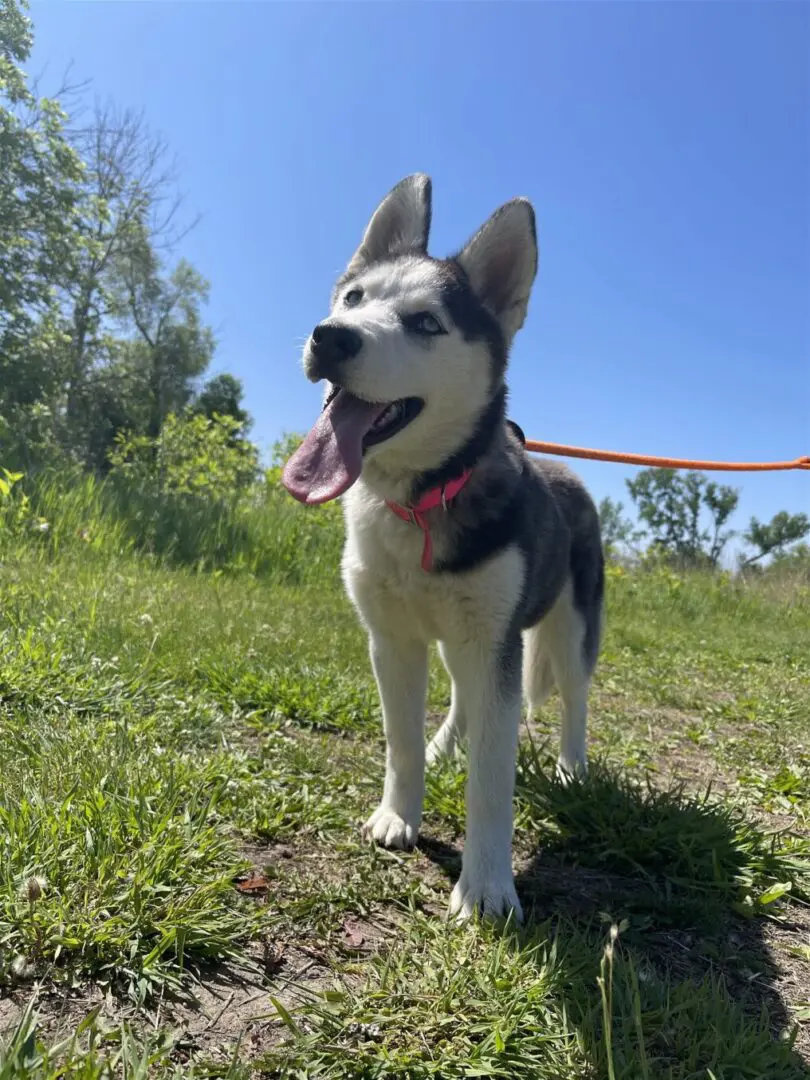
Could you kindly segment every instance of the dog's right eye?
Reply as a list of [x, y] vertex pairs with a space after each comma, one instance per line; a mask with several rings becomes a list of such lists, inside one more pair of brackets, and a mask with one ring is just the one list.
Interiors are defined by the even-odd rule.
[[407, 329], [415, 333], [427, 336], [434, 336], [447, 333], [444, 328], [436, 316], [429, 312], [420, 312], [402, 317], [403, 323]]
[[363, 295], [362, 289], [352, 289], [344, 296], [344, 305], [350, 307], [356, 306], [362, 299]]

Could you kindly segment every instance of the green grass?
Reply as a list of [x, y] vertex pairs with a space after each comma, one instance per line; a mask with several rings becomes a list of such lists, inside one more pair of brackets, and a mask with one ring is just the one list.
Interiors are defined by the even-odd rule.
[[[14, 491], [14, 506], [24, 494], [31, 500], [27, 518], [22, 527], [29, 544], [36, 542], [41, 551], [51, 557], [77, 551], [82, 557], [113, 559], [133, 553], [169, 565], [218, 572], [260, 575], [263, 579], [295, 586], [337, 581], [341, 539], [339, 509], [333, 505], [316, 514], [303, 514], [277, 483], [258, 484], [240, 494], [214, 499], [132, 485], [112, 475], [102, 481], [89, 474], [56, 472], [38, 475], [35, 483], [22, 482]], [[0, 533], [0, 554], [9, 538]]]
[[[458, 867], [464, 820], [464, 762], [449, 763], [429, 776], [422, 844], [414, 854], [386, 853], [360, 840], [358, 826], [378, 798], [384, 751], [366, 643], [338, 583], [339, 527], [288, 505], [263, 507], [227, 560], [228, 535], [216, 514], [182, 519], [168, 506], [145, 551], [110, 495], [94, 486], [63, 495], [44, 485], [37, 510], [53, 524], [49, 532], [0, 539], [0, 1014], [0, 1078], [78, 1076], [504, 1077], [705, 1080], [809, 1077], [810, 961], [806, 954], [810, 884], [810, 598], [804, 585], [610, 569], [606, 643], [593, 695], [593, 767], [588, 781], [563, 790], [551, 772], [557, 724], [553, 702], [523, 739], [515, 804], [518, 889], [529, 917], [525, 929], [451, 928], [441, 919]], [[219, 1006], [188, 1036], [193, 1001], [225, 979]], [[434, 657], [429, 704], [435, 713], [448, 705], [448, 682]], [[255, 1014], [233, 1012], [241, 994], [235, 968], [256, 988]], [[251, 866], [262, 876], [256, 894], [235, 887]]]
[[[717, 978], [670, 983], [613, 944], [609, 935], [585, 934], [580, 926], [568, 920], [539, 922], [520, 935], [496, 936], [485, 927], [461, 932], [412, 913], [407, 928], [391, 948], [372, 960], [359, 992], [346, 977], [286, 1021], [292, 1034], [291, 1045], [268, 1056], [261, 1064], [273, 1074], [320, 1077], [501, 1077], [522, 1080], [609, 1076], [634, 1080], [640, 1077], [706, 1077], [710, 1068], [717, 1078], [768, 1077], [772, 1080], [800, 1076], [789, 1041], [773, 1042], [766, 1017], [747, 1017]], [[600, 972], [605, 981], [604, 1001], [598, 986]]]

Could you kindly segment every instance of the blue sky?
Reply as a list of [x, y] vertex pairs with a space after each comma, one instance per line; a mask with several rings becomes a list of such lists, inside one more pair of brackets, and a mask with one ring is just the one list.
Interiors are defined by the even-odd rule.
[[[434, 178], [433, 253], [454, 251], [500, 203], [519, 193], [531, 197], [537, 211], [541, 257], [529, 318], [515, 345], [511, 365], [511, 414], [534, 438], [656, 454], [747, 460], [791, 458], [810, 451], [810, 9], [801, 3], [365, 3], [33, 2], [36, 47], [29, 69], [55, 81], [69, 60], [98, 96], [140, 109], [177, 154], [189, 207], [204, 214], [183, 250], [212, 283], [209, 317], [220, 338], [216, 367], [242, 377], [258, 440], [265, 448], [284, 430], [305, 430], [316, 417], [320, 395], [299, 372], [300, 343], [324, 312], [333, 278], [348, 260], [378, 199], [405, 174], [421, 169]], [[744, 489], [736, 522], [810, 506], [808, 473], [717, 476]], [[597, 498], [608, 494], [628, 502], [623, 480], [634, 471], [610, 464], [575, 463]]]

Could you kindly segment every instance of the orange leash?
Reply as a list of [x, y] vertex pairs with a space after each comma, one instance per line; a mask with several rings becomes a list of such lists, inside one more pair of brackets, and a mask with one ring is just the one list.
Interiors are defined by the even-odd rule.
[[701, 461], [663, 457], [590, 449], [534, 440], [525, 440], [526, 449], [532, 452], [575, 458], [596, 460], [642, 466], [650, 466], [674, 469], [687, 469], [703, 471], [774, 471], [799, 469], [810, 470], [810, 456], [804, 456], [791, 461], [745, 463], [739, 462]]

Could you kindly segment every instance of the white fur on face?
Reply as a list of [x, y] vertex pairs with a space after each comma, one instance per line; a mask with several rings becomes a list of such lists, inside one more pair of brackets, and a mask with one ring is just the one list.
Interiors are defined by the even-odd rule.
[[[360, 333], [364, 343], [361, 352], [346, 364], [346, 375], [340, 384], [361, 398], [385, 403], [408, 397], [420, 397], [425, 403], [421, 414], [396, 436], [367, 450], [367, 457], [391, 468], [427, 469], [451, 454], [471, 435], [480, 414], [488, 402], [491, 390], [491, 359], [486, 342], [466, 342], [442, 306], [439, 273], [430, 262], [416, 258], [369, 268], [366, 272], [351, 280], [336, 298], [329, 318]], [[401, 316], [430, 311], [448, 333], [423, 338], [405, 330]], [[344, 295], [355, 288], [363, 291], [363, 300], [353, 308], [344, 305]]]

